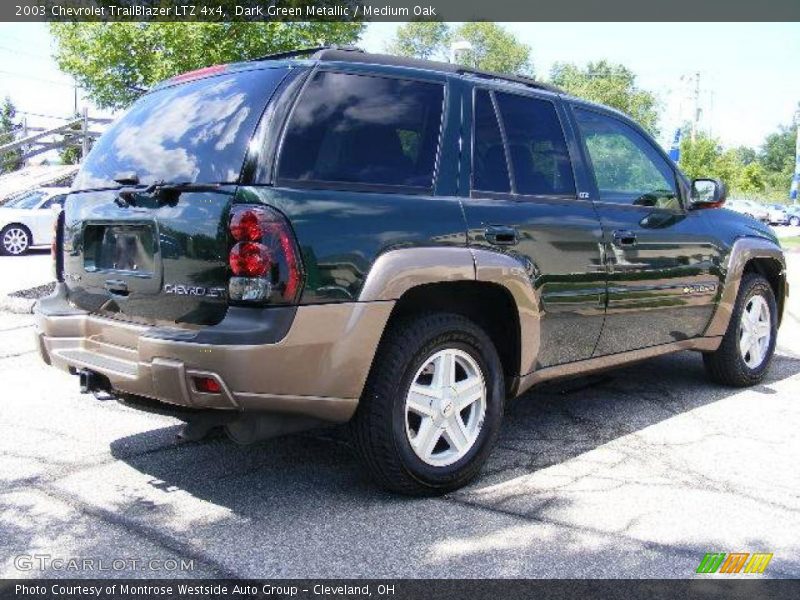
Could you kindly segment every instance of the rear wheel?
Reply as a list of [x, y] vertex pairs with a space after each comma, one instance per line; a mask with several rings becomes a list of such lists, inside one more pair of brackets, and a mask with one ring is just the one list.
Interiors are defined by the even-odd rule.
[[476, 475], [486, 460], [498, 434], [503, 412], [504, 390], [503, 372], [497, 352], [485, 332], [466, 318], [451, 314], [430, 314], [396, 322], [392, 325], [381, 344], [352, 426], [357, 449], [375, 480], [386, 489], [410, 495], [440, 494], [463, 486]]
[[751, 273], [742, 280], [736, 304], [729, 325], [718, 350], [712, 353], [704, 354], [704, 362], [707, 372], [714, 381], [727, 385], [741, 387], [755, 384], [761, 381], [765, 375], [774, 353], [777, 331], [777, 308], [773, 291], [768, 281], [760, 275]]
[[22, 255], [29, 247], [31, 242], [30, 233], [23, 225], [13, 224], [5, 227], [0, 234], [0, 240], [2, 253], [6, 255]]

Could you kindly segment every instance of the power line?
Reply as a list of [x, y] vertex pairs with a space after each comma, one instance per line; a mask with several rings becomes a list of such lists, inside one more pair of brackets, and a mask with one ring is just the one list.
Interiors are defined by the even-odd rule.
[[20, 50], [6, 46], [0, 45], [0, 51], [3, 51], [15, 54], [18, 54], [27, 56], [42, 60], [52, 60], [52, 57], [47, 55], [38, 54]]
[[73, 88], [75, 84], [62, 81], [52, 80], [19, 73], [12, 72], [10, 71], [0, 70], [0, 72], [5, 74], [10, 75], [21, 78], [33, 80], [60, 85], [71, 88]]

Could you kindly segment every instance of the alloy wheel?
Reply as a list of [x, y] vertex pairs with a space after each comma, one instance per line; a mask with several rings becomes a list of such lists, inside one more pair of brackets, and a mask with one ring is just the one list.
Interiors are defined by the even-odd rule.
[[487, 393], [485, 380], [478, 362], [466, 352], [452, 347], [436, 352], [426, 359], [414, 377], [406, 396], [405, 407], [406, 436], [415, 454], [428, 465], [439, 467], [450, 465], [464, 457], [475, 444], [483, 426], [487, 404]]
[[2, 242], [5, 250], [8, 254], [17, 255], [24, 253], [27, 248], [29, 243], [27, 233], [22, 229], [18, 227], [12, 227], [5, 231]]
[[770, 345], [772, 332], [769, 306], [765, 298], [760, 295], [753, 295], [745, 306], [740, 319], [739, 340], [739, 349], [743, 360], [750, 369], [756, 369], [762, 364], [766, 357]]

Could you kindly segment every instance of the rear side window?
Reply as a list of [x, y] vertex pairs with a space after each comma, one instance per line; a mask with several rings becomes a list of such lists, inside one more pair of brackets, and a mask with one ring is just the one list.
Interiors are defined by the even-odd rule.
[[475, 100], [473, 162], [473, 189], [483, 191], [506, 193], [510, 192], [510, 183], [505, 152], [501, 132], [490, 94], [485, 90], [477, 90]]
[[158, 181], [214, 183], [236, 182], [239, 177], [248, 144], [268, 100], [288, 71], [285, 67], [235, 72], [196, 80], [156, 90], [140, 98], [97, 142], [84, 163], [73, 185], [73, 189], [88, 189], [119, 186], [114, 180], [120, 173], [135, 172], [143, 185]]
[[553, 103], [546, 100], [512, 94], [496, 93], [496, 98], [502, 121], [505, 130], [516, 193], [527, 195], [575, 195], [575, 183], [565, 138]]
[[428, 190], [432, 188], [443, 106], [443, 85], [439, 84], [382, 77], [326, 72], [318, 72], [305, 88], [293, 112], [284, 140], [278, 170], [278, 179], [323, 183], [403, 186]]

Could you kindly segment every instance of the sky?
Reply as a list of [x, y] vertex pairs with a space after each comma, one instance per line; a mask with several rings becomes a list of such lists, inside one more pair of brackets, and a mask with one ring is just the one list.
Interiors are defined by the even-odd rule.
[[[719, 138], [725, 147], [744, 145], [758, 148], [765, 136], [782, 124], [789, 124], [800, 99], [800, 23], [504, 23], [519, 39], [530, 46], [535, 72], [539, 78], [546, 78], [553, 63], [560, 61], [583, 64], [603, 59], [624, 64], [637, 74], [639, 87], [655, 92], [663, 106], [661, 143], [667, 145], [675, 127], [691, 113], [690, 78], [700, 73], [701, 128]], [[45, 23], [0, 23], [0, 97], [9, 95], [31, 126], [52, 127], [65, 121], [51, 117], [70, 117], [74, 108], [74, 87], [70, 77], [60, 72], [51, 57], [53, 43]], [[397, 23], [377, 23], [369, 25], [359, 45], [370, 51], [382, 51], [398, 27]], [[97, 110], [79, 91], [78, 106], [88, 105], [90, 116], [109, 116], [107, 112]]]

